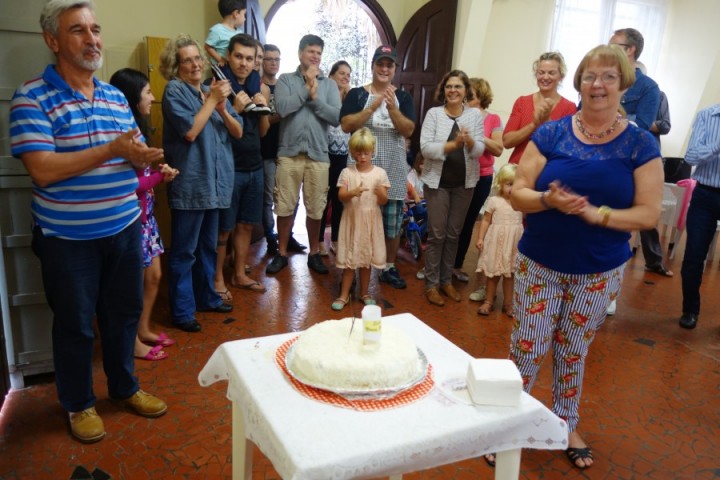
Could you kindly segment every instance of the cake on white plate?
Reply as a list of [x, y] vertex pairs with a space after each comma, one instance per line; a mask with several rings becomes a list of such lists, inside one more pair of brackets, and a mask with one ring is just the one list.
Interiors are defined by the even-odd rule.
[[363, 328], [362, 319], [357, 319], [350, 335], [352, 319], [347, 318], [340, 320], [330, 320], [319, 323], [302, 332], [292, 348], [293, 352], [289, 359], [288, 367], [299, 380], [312, 386], [338, 390], [357, 390], [390, 389], [404, 386], [418, 379], [421, 374], [422, 365], [415, 342], [400, 329], [386, 324], [382, 324], [382, 339], [378, 345], [365, 345], [363, 341]]

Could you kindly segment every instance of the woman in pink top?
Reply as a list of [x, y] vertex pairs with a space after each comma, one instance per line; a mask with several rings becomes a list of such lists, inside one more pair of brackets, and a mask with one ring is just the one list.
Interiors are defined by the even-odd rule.
[[566, 67], [563, 56], [558, 52], [545, 52], [532, 64], [539, 90], [533, 94], [519, 97], [515, 102], [503, 134], [502, 140], [505, 148], [514, 148], [508, 163], [518, 164], [530, 137], [537, 127], [549, 120], [557, 120], [565, 116], [574, 114], [577, 110], [575, 104], [560, 95], [557, 90], [566, 73]]

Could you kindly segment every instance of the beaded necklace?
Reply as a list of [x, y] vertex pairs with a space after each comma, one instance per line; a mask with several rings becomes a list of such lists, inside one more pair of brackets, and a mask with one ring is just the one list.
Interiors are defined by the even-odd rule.
[[599, 140], [611, 134], [615, 131], [623, 117], [619, 112], [614, 121], [610, 127], [606, 130], [597, 134], [587, 131], [582, 121], [580, 112], [575, 117], [575, 122], [578, 129], [586, 138], [593, 140]]

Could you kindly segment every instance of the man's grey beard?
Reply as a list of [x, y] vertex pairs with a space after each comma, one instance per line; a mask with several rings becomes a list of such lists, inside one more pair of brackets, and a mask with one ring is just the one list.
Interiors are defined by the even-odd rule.
[[95, 60], [86, 60], [81, 53], [76, 58], [78, 65], [85, 69], [92, 71], [96, 71], [102, 68], [103, 62], [103, 57], [101, 52], [100, 54], [101, 56]]

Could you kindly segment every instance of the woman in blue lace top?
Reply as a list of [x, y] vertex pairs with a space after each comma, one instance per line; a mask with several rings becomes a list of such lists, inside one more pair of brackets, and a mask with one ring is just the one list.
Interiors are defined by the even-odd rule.
[[553, 356], [553, 412], [567, 421], [570, 434], [567, 455], [576, 468], [588, 468], [593, 462], [591, 450], [576, 431], [579, 419], [578, 409], [582, 388], [585, 358], [596, 331], [605, 320], [607, 306], [619, 291], [625, 263], [631, 255], [628, 242], [631, 231], [654, 228], [660, 215], [663, 184], [663, 170], [657, 143], [651, 134], [629, 123], [619, 113], [621, 96], [634, 82], [634, 72], [620, 47], [601, 45], [590, 51], [581, 62], [574, 76], [574, 86], [581, 94], [582, 109], [575, 114], [543, 125], [535, 132], [519, 164], [512, 194], [512, 207], [527, 214], [525, 231], [520, 242], [515, 287], [516, 322], [513, 328], [510, 355], [520, 369], [526, 392], [532, 388], [543, 358], [552, 344]]

